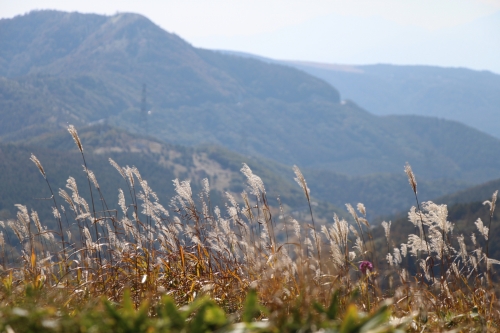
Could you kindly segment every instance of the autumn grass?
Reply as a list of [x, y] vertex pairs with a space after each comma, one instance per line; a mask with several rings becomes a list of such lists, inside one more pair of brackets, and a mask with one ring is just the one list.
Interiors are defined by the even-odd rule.
[[[410, 166], [405, 168], [417, 202], [409, 213], [409, 221], [415, 225], [416, 234], [408, 235], [408, 241], [395, 245], [390, 236], [390, 223], [384, 223], [386, 239], [383, 247], [377, 247], [364, 205], [345, 205], [352, 218], [351, 223], [334, 215], [331, 224], [317, 225], [311, 203], [310, 190], [299, 168], [294, 167], [297, 183], [303, 190], [310, 209], [310, 221], [297, 221], [280, 207], [271, 207], [263, 181], [245, 164], [241, 170], [247, 180], [247, 190], [239, 195], [227, 192], [224, 207], [211, 206], [209, 180], [203, 180], [201, 193], [193, 194], [189, 181], [173, 180], [176, 193], [166, 209], [137, 169], [110, 161], [123, 178], [123, 189], [118, 189], [119, 207], [108, 207], [96, 177], [85, 161], [84, 148], [74, 127], [70, 126], [69, 130], [82, 156], [87, 182], [83, 191], [71, 176], [65, 189], [59, 189], [56, 197], [41, 162], [33, 155], [31, 159], [47, 182], [56, 225], [56, 230], [48, 229], [33, 211], [19, 204], [17, 218], [2, 224], [4, 229], [0, 235], [3, 271], [0, 295], [0, 322], [2, 330], [67, 332], [100, 331], [228, 331], [311, 332], [325, 330], [346, 332], [403, 330], [413, 332], [460, 330], [498, 331], [500, 315], [492, 266], [500, 262], [487, 256], [491, 225], [476, 221], [478, 236], [486, 239], [485, 252], [474, 234], [467, 242], [465, 236], [453, 234], [453, 224], [447, 220], [447, 206], [418, 201], [416, 180]], [[493, 218], [496, 193], [488, 203]]]

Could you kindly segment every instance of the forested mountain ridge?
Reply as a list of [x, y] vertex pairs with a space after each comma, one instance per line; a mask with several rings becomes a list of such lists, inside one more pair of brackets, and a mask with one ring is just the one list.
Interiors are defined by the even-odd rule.
[[[364, 110], [352, 101], [340, 102], [339, 92], [328, 84], [297, 69], [213, 51], [194, 48], [179, 37], [163, 30], [144, 17], [136, 14], [121, 14], [106, 16], [50, 11], [37, 11], [0, 22], [0, 95], [0, 141], [21, 144], [43, 144], [41, 138], [72, 124], [82, 129], [89, 124], [99, 123], [175, 145], [199, 145], [222, 146], [243, 155], [243, 159], [251, 156], [268, 165], [278, 174], [290, 172], [290, 166], [296, 164], [304, 170], [313, 192], [338, 205], [356, 200], [369, 202], [371, 211], [381, 215], [407, 208], [407, 199], [386, 203], [396, 197], [401, 199], [402, 187], [396, 188], [383, 180], [395, 174], [401, 175], [404, 164], [410, 162], [422, 184], [429, 184], [429, 196], [436, 197], [470, 185], [500, 177], [500, 161], [489, 157], [500, 154], [500, 140], [459, 123], [430, 117], [398, 116], [376, 116]], [[352, 185], [351, 191], [339, 191], [339, 184]], [[145, 103], [141, 103], [143, 85], [146, 85]], [[376, 193], [376, 200], [370, 201], [370, 190]], [[357, 200], [354, 191], [364, 194]], [[330, 185], [322, 177], [338, 183]]]
[[[280, 197], [284, 209], [288, 212], [307, 205], [303, 192], [293, 180], [293, 173], [290, 169], [270, 161], [242, 156], [217, 146], [186, 147], [164, 143], [153, 138], [130, 134], [123, 130], [105, 125], [96, 125], [80, 128], [79, 136], [83, 146], [88, 168], [93, 171], [108, 206], [116, 208], [119, 187], [128, 194], [128, 185], [118, 172], [108, 161], [110, 157], [121, 166], [136, 167], [166, 208], [176, 194], [173, 179], [189, 180], [195, 197], [202, 189], [202, 179], [208, 179], [211, 191], [211, 201], [213, 205], [223, 205], [226, 199], [226, 192], [238, 198], [242, 191], [246, 191], [246, 178], [240, 170], [245, 162], [263, 181], [270, 201], [274, 207], [279, 207], [276, 198]], [[42, 164], [49, 181], [57, 197], [57, 188], [65, 189], [66, 181], [70, 176], [75, 178], [83, 196], [90, 202], [86, 177], [82, 169], [82, 157], [69, 133], [65, 130], [46, 133], [20, 144], [0, 143], [0, 152], [1, 166], [0, 180], [3, 185], [0, 189], [0, 221], [15, 217], [15, 204], [23, 204], [39, 212], [41, 218], [51, 220], [51, 202], [46, 200], [51, 197], [49, 190], [37, 167], [30, 160], [30, 154], [35, 154]], [[314, 198], [316, 204], [316, 216], [325, 220], [333, 211], [341, 215], [345, 214], [342, 210], [326, 202]], [[137, 194], [141, 190], [137, 183]], [[98, 199], [97, 206], [102, 206]]]
[[500, 75], [487, 71], [479, 71], [462, 68], [446, 68], [431, 66], [362, 65], [349, 66], [296, 62], [282, 62], [290, 65], [314, 76], [322, 79], [339, 89], [342, 93], [342, 98], [353, 100], [366, 110], [378, 115], [416, 115], [437, 117], [462, 122], [496, 137], [500, 137]]

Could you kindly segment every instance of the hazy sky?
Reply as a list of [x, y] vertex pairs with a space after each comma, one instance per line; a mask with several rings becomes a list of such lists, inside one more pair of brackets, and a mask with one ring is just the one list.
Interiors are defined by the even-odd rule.
[[[276, 58], [341, 63], [413, 63], [459, 66], [500, 71], [500, 63], [495, 66], [496, 56], [468, 55], [447, 62], [449, 52], [430, 50], [427, 44], [444, 45], [439, 38], [457, 39], [463, 33], [459, 28], [474, 24], [476, 35], [468, 34], [469, 41], [484, 40], [483, 46], [475, 46], [477, 53], [485, 53], [481, 50], [497, 40], [500, 49], [500, 30], [490, 31], [492, 26], [496, 28], [496, 17], [500, 28], [500, 16], [496, 16], [492, 22], [477, 28], [478, 22], [500, 12], [500, 0], [310, 0], [306, 1], [288, 0], [190, 0], [174, 1], [62, 0], [0, 0], [0, 17], [8, 18], [37, 9], [54, 9], [87, 13], [112, 14], [119, 12], [133, 12], [143, 14], [169, 32], [174, 32], [195, 45], [208, 48], [231, 49], [254, 53]], [[342, 38], [342, 46], [327, 48], [322, 44], [332, 44]], [[399, 52], [403, 48], [409, 52]]]

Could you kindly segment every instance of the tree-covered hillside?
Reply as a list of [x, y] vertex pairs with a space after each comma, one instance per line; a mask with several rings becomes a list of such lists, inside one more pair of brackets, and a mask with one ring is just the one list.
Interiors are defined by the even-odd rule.
[[500, 75], [487, 71], [477, 71], [464, 68], [447, 68], [428, 66], [362, 65], [364, 66], [349, 66], [293, 62], [287, 62], [291, 66], [324, 80], [341, 91], [343, 99], [353, 100], [365, 109], [377, 115], [416, 115], [436, 117], [458, 121], [466, 124], [496, 137], [500, 137], [499, 125], [500, 121]]
[[[455, 138], [494, 154], [500, 149], [500, 141], [459, 124], [435, 119], [375, 117], [353, 103], [341, 104], [336, 90], [324, 82], [290, 67], [194, 48], [177, 36], [164, 31], [144, 17], [134, 14], [120, 14], [110, 17], [50, 11], [41, 11], [2, 21], [0, 53], [3, 79], [1, 90], [2, 137], [4, 141], [18, 141], [31, 133], [44, 132], [51, 126], [64, 126], [69, 122], [79, 126], [101, 120], [133, 132], [147, 134], [172, 143], [194, 145], [204, 143], [221, 145], [244, 154], [270, 158], [279, 162], [355, 175], [399, 172], [406, 161], [411, 162], [422, 177], [430, 179], [452, 178], [474, 183], [500, 176], [498, 162], [473, 149], [461, 155], [462, 145], [457, 145]], [[147, 110], [151, 112], [148, 116], [140, 113], [142, 84], [147, 86]]]

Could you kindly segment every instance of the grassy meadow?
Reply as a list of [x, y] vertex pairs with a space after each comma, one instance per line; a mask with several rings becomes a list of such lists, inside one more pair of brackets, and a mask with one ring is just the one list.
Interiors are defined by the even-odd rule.
[[500, 262], [490, 257], [490, 249], [496, 240], [490, 232], [494, 218], [497, 191], [486, 204], [489, 209], [488, 219], [471, 221], [477, 228], [470, 234], [454, 233], [454, 224], [448, 221], [448, 207], [430, 202], [419, 202], [417, 181], [409, 164], [404, 168], [409, 180], [408, 191], [415, 193], [415, 206], [409, 210], [407, 223], [413, 227], [403, 243], [396, 243], [391, 236], [391, 222], [383, 222], [384, 237], [375, 237], [363, 204], [345, 206], [350, 216], [347, 220], [335, 214], [326, 225], [317, 221], [307, 182], [298, 167], [294, 167], [295, 179], [304, 194], [304, 202], [309, 208], [309, 218], [298, 221], [285, 210], [285, 203], [271, 206], [263, 180], [244, 163], [241, 170], [246, 179], [246, 189], [241, 194], [227, 193], [225, 206], [213, 206], [210, 196], [210, 185], [207, 179], [202, 180], [200, 193], [194, 193], [188, 181], [173, 180], [176, 194], [167, 204], [159, 202], [159, 198], [137, 168], [110, 162], [123, 179], [123, 188], [117, 190], [118, 206], [109, 207], [99, 183], [99, 175], [95, 175], [85, 159], [85, 150], [75, 128], [69, 125], [69, 130], [81, 155], [86, 181], [79, 184], [70, 176], [65, 189], [51, 187], [50, 170], [46, 170], [34, 154], [31, 159], [47, 183], [46, 204], [52, 206], [56, 229], [48, 229], [33, 210], [20, 204], [16, 220], [1, 221], [0, 245], [1, 269], [0, 300], [0, 331], [6, 332], [361, 332], [497, 332], [500, 325], [500, 315], [494, 266]]

